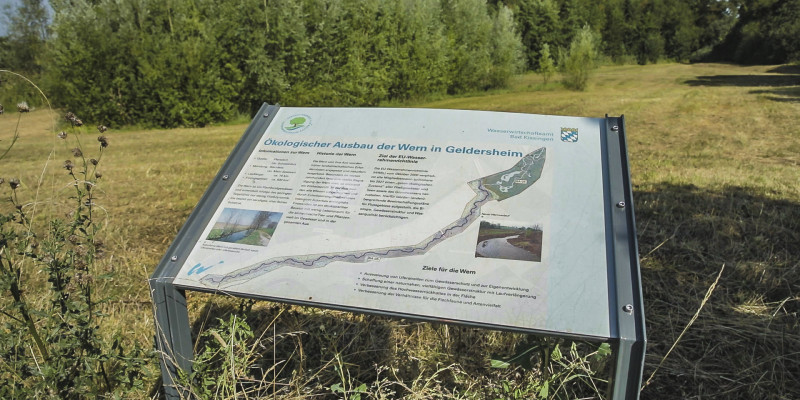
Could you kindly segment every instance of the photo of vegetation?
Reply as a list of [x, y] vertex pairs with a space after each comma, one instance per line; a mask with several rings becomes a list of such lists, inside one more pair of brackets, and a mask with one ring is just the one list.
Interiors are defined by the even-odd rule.
[[505, 224], [483, 220], [480, 224], [475, 256], [479, 257], [541, 262], [543, 231], [540, 225], [523, 226]]
[[220, 215], [206, 239], [211, 240], [231, 243], [253, 245], [265, 247], [268, 245], [282, 216], [282, 213], [265, 211], [246, 210], [231, 208], [225, 208]]
[[[153, 351], [154, 319], [149, 279], [170, 245], [262, 103], [290, 106], [348, 106], [446, 108], [594, 117], [624, 115], [638, 239], [648, 341], [640, 397], [645, 400], [800, 400], [800, 88], [800, 0], [169, 0], [0, 0], [0, 377], [1, 399], [164, 399], [159, 357], [169, 355]], [[296, 306], [187, 291], [195, 359], [190, 370], [178, 382], [185, 399], [560, 399], [606, 399], [615, 354], [607, 343], [570, 340]]]

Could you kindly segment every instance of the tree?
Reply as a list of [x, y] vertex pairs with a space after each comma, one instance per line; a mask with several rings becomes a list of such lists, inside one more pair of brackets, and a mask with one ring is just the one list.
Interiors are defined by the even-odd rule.
[[565, 46], [568, 42], [563, 39], [560, 32], [559, 11], [558, 7], [553, 0], [518, 0], [508, 2], [514, 13], [517, 27], [524, 49], [527, 66], [531, 69], [536, 69], [543, 44], [548, 43], [555, 47]]
[[256, 215], [251, 223], [248, 228], [248, 233], [259, 229], [265, 228], [269, 224], [269, 220], [273, 213], [266, 211], [259, 211]]
[[498, 9], [494, 18], [494, 24], [491, 37], [491, 48], [492, 68], [490, 74], [491, 87], [501, 87], [506, 85], [511, 77], [523, 69], [525, 62], [523, 56], [523, 48], [518, 35], [515, 30], [513, 14], [509, 8], [503, 6]]
[[48, 23], [48, 14], [42, 0], [22, 0], [15, 13], [10, 12], [10, 6], [5, 6], [5, 11], [10, 15], [9, 20], [7, 48], [7, 59], [0, 60], [0, 66], [20, 71], [24, 73], [37, 73], [41, 71], [40, 57], [44, 49], [44, 45], [48, 37], [49, 32]]
[[800, 10], [800, 0], [755, 0], [742, 3], [739, 17], [724, 42], [714, 49], [716, 58], [751, 64], [776, 64], [800, 60]]
[[538, 62], [538, 67], [539, 71], [542, 75], [545, 84], [547, 84], [550, 78], [552, 77], [556, 70], [554, 62], [550, 52], [550, 47], [546, 42], [542, 47], [542, 48]]
[[597, 67], [598, 49], [598, 39], [596, 35], [587, 24], [574, 36], [564, 62], [564, 84], [570, 88], [582, 91], [586, 89], [591, 72]]

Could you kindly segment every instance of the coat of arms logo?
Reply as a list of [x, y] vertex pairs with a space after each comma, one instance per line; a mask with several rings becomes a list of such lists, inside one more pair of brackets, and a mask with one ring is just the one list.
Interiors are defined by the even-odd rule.
[[566, 142], [573, 143], [578, 141], [578, 129], [576, 128], [563, 128], [562, 126], [561, 131], [561, 141]]

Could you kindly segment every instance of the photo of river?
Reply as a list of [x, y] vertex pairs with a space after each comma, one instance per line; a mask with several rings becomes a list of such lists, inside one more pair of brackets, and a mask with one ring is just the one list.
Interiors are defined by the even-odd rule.
[[269, 243], [282, 216], [282, 213], [278, 212], [239, 209], [233, 208], [225, 208], [215, 223], [206, 239], [222, 242], [251, 245], [266, 247]]
[[539, 225], [519, 226], [483, 220], [480, 225], [475, 256], [478, 257], [540, 262], [541, 258], [543, 231]]

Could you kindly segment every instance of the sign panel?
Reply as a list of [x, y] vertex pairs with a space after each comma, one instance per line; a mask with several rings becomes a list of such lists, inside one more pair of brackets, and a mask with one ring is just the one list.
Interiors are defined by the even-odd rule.
[[456, 110], [396, 109], [294, 108], [281, 107], [221, 202], [173, 282], [178, 287], [348, 308], [610, 338], [608, 263], [601, 136], [604, 119]]

